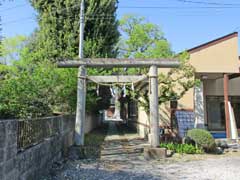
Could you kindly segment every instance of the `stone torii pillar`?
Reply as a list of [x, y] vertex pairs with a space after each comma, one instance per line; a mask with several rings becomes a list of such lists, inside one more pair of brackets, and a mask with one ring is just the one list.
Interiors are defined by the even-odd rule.
[[[151, 132], [152, 138], [151, 145], [153, 147], [159, 147], [159, 118], [158, 95], [158, 68], [177, 68], [180, 64], [178, 60], [174, 59], [123, 59], [99, 58], [95, 59], [87, 58], [82, 58], [79, 60], [64, 60], [58, 63], [58, 68], [79, 68], [78, 86], [77, 115], [76, 119], [75, 138], [75, 145], [84, 145], [84, 126], [85, 114], [86, 92], [86, 72], [85, 67], [97, 68], [104, 67], [104, 68], [125, 67], [150, 68], [150, 73], [149, 71], [150, 79], [150, 110]], [[110, 83], [111, 82], [117, 82], [121, 79], [125, 82], [130, 77], [122, 77], [119, 80], [119, 77], [110, 77]], [[96, 76], [91, 78], [96, 80], [97, 79], [103, 82], [109, 82], [109, 77], [96, 77]], [[131, 77], [131, 81], [137, 78], [135, 77]], [[138, 81], [142, 77], [137, 77]]]
[[74, 139], [75, 145], [84, 145], [84, 132], [85, 116], [86, 98], [86, 78], [87, 72], [85, 67], [84, 66], [80, 66], [78, 72], [78, 76], [77, 95], [77, 102], [76, 117], [75, 132]]
[[158, 70], [157, 66], [151, 66], [149, 71], [149, 75], [150, 85], [149, 93], [150, 119], [150, 140], [151, 138], [150, 143], [152, 147], [158, 147], [160, 142], [159, 141], [159, 112], [158, 93]]

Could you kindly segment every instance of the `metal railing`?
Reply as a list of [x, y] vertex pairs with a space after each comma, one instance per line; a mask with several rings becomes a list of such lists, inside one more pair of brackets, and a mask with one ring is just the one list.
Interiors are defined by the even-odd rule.
[[19, 120], [18, 123], [17, 142], [18, 150], [21, 151], [22, 151], [27, 148], [37, 144], [43, 141], [44, 139], [49, 138], [60, 133], [61, 123], [61, 119], [58, 118], [60, 117], [53, 117], [51, 118], [36, 119], [26, 120]]

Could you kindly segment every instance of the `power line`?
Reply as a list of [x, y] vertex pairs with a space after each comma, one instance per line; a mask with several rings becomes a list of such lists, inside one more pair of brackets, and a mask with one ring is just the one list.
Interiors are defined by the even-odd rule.
[[[50, 12], [55, 13], [60, 13], [66, 11], [70, 9], [73, 10], [71, 9], [79, 8], [79, 4], [77, 4], [73, 5], [74, 6], [64, 8], [59, 11], [58, 10], [52, 11]], [[14, 9], [20, 7], [25, 6], [28, 4], [24, 4], [16, 6], [3, 10], [4, 11], [0, 11], [1, 12], [8, 11], [6, 10]], [[92, 15], [87, 15], [90, 16], [94, 16], [94, 14]], [[105, 16], [104, 14], [103, 16]]]
[[234, 28], [233, 32], [240, 31], [240, 26], [239, 26], [235, 28]]
[[[93, 18], [97, 19], [98, 18], [99, 20], [101, 16], [103, 20], [104, 19], [112, 19], [117, 17], [115, 15], [99, 14], [94, 13], [96, 14], [86, 15], [85, 14], [86, 19], [91, 20], [95, 19]], [[29, 16], [27, 17], [26, 17], [10, 21], [4, 22], [3, 21], [2, 25], [15, 23], [18, 22], [25, 20], [29, 20], [30, 19], [35, 20], [34, 18], [36, 17], [32, 16]], [[74, 10], [72, 9], [79, 8], [79, 4], [75, 4], [77, 5], [72, 5], [74, 6], [64, 8], [59, 11], [57, 10], [51, 12], [54, 13], [65, 13], [63, 12], [69, 9]], [[12, 8], [16, 8], [19, 6], [14, 6], [16, 7], [12, 7]], [[41, 17], [38, 17], [39, 20], [41, 20]]]
[[128, 9], [236, 9], [240, 8], [240, 6], [187, 6], [189, 7], [183, 6], [185, 7], [177, 6], [122, 6], [117, 8]]
[[[1, 24], [3, 25], [15, 23], [22, 22], [26, 20], [36, 20], [34, 16], [27, 16], [29, 17], [25, 17], [17, 19], [10, 21], [8, 21]], [[111, 20], [117, 18], [114, 16], [99, 16], [99, 17], [95, 15], [96, 16], [85, 16], [86, 18], [86, 20], [95, 20], [99, 19], [104, 20]], [[73, 19], [75, 18], [71, 18], [69, 19]], [[41, 19], [40, 17], [39, 19]]]
[[29, 4], [25, 3], [27, 4], [21, 4], [8, 8], [5, 9], [0, 11], [0, 13], [8, 11], [14, 9], [21, 7], [27, 6]]
[[[87, 20], [113, 20], [117, 17], [113, 15], [114, 16], [106, 15], [86, 15], [85, 18]], [[35, 20], [37, 19], [36, 17], [32, 16], [27, 16], [29, 17], [26, 17], [9, 21], [2, 23], [2, 25], [17, 23], [22, 22], [28, 20]], [[202, 14], [196, 14], [196, 12], [193, 13], [195, 14], [189, 14], [191, 13], [186, 14], [182, 13], [176, 14], [176, 16], [189, 16], [187, 17], [192, 16], [207, 16], [209, 15], [204, 13]], [[72, 18], [68, 18], [70, 19], [74, 19], [73, 16]], [[40, 21], [41, 19], [42, 18], [38, 18]], [[215, 14], [218, 15], [219, 15], [219, 13]]]
[[[86, 20], [94, 20], [98, 19], [99, 21], [99, 19], [104, 20], [111, 20], [116, 18], [117, 17], [116, 15], [102, 14], [88, 14], [90, 15], [85, 15]], [[36, 20], [36, 16], [29, 16], [27, 17], [26, 17], [10, 21], [5, 22], [1, 23], [4, 24], [2, 25], [15, 23], [17, 22], [21, 22], [25, 20], [30, 20], [28, 19]], [[186, 12], [189, 14], [178, 14], [179, 17], [179, 15], [186, 16], [195, 16], [193, 15], [202, 16], [207, 14], [203, 13], [205, 14], [196, 14], [196, 11], [194, 11], [192, 15], [191, 12]], [[51, 11], [54, 12], [62, 12], [66, 10], [66, 8], [59, 11]], [[75, 8], [78, 6], [73, 6], [68, 9], [71, 9]], [[41, 20], [41, 17], [38, 17], [38, 20]], [[181, 12], [179, 13], [183, 13], [185, 12]], [[214, 13], [214, 11], [211, 12]], [[159, 7], [154, 7], [157, 8]], [[138, 8], [137, 6], [136, 8]], [[141, 6], [140, 8], [142, 8]], [[147, 8], [146, 6], [145, 8]], [[167, 8], [166, 10], [168, 10]]]
[[[134, 9], [132, 8], [139, 9], [161, 9], [165, 10], [178, 9], [178, 10], [185, 9], [183, 10], [190, 9], [218, 9], [235, 8], [240, 8], [240, 6], [233, 6], [235, 7], [229, 6], [209, 6], [197, 7], [199, 6], [194, 7], [192, 6], [188, 7], [170, 6], [121, 6], [117, 8]], [[90, 14], [92, 15], [87, 15], [85, 16], [87, 20], [96, 20], [94, 19], [110, 20], [116, 18], [116, 15], [98, 14]], [[26, 17], [19, 19], [1, 23], [4, 24], [2, 25], [14, 23], [35, 18], [35, 17], [30, 16], [32, 17]], [[69, 9], [73, 10], [71, 9], [79, 8], [79, 4], [76, 4], [71, 7], [67, 7], [59, 11], [55, 10], [56, 11], [52, 11], [52, 13], [60, 13], [65, 11]], [[12, 9], [28, 5], [26, 4], [22, 4], [4, 10], [0, 12], [6, 11]], [[189, 0], [178, 0], [176, 1], [187, 2], [193, 2]], [[192, 1], [194, 2], [198, 2], [200, 1]], [[222, 3], [221, 5], [223, 5]], [[40, 17], [39, 19], [41, 19]]]
[[[26, 4], [22, 4], [11, 7], [0, 11], [0, 13], [3, 12], [14, 9], [21, 7], [27, 6], [30, 4], [24, 3]], [[59, 12], [64, 11], [68, 9], [79, 7], [79, 4], [76, 4], [71, 7], [68, 7], [67, 9], [67, 7], [61, 10], [61, 11]]]
[[235, 4], [231, 3], [226, 3], [212, 2], [197, 1], [187, 0], [177, 0], [177, 1], [185, 3], [197, 4], [210, 5], [225, 6], [233, 6], [240, 5], [240, 4], [236, 3], [238, 4], [234, 3]]
[[[117, 8], [128, 9], [206, 9], [211, 9], [215, 8], [219, 9], [230, 8], [240, 8], [240, 4], [226, 3], [208, 2], [199, 1], [183, 0], [175, 0], [177, 1], [185, 3], [201, 4], [206, 5], [215, 5], [213, 6], [187, 6], [189, 7], [181, 6], [183, 7], [175, 6], [120, 6]], [[0, 12], [4, 12], [21, 7], [27, 6], [28, 4], [26, 3], [24, 4], [20, 4], [13, 7], [8, 8], [0, 11]], [[65, 8], [62, 10], [60, 11], [65, 11], [65, 10], [77, 7], [79, 7], [79, 4], [77, 4], [69, 8]]]
[[4, 22], [3, 21], [2, 25], [10, 24], [18, 22], [21, 22], [25, 20], [31, 20], [29, 19], [34, 20], [33, 18], [35, 18], [33, 16], [29, 16], [29, 17], [20, 18], [15, 20]]

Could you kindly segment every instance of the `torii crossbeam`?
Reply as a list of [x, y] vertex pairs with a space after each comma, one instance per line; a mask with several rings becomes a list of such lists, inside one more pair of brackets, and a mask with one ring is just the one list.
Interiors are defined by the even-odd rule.
[[[86, 67], [103, 67], [107, 68], [122, 67], [145, 67], [150, 68], [149, 72], [150, 86], [149, 96], [150, 108], [150, 124], [151, 138], [150, 143], [152, 147], [159, 147], [159, 115], [158, 92], [158, 68], [175, 68], [179, 67], [180, 62], [175, 59], [116, 59], [100, 58], [94, 59], [85, 58], [73, 61], [69, 60], [65, 60], [58, 63], [58, 68], [79, 68], [78, 81], [77, 106], [76, 116], [75, 131], [75, 145], [84, 145], [84, 124], [85, 118], [86, 84], [86, 79], [87, 75], [86, 71]], [[99, 80], [99, 79], [103, 82], [110, 82], [109, 77], [104, 81], [103, 75], [98, 78], [95, 76], [92, 78]], [[127, 77], [121, 77], [121, 82], [125, 82], [124, 78], [126, 78], [126, 82], [129, 82], [129, 76]], [[130, 78], [131, 79], [135, 79], [139, 78], [135, 76]], [[141, 76], [138, 77], [141, 78]]]
[[179, 62], [175, 59], [128, 59], [102, 58], [92, 59], [88, 58], [84, 58], [80, 60], [69, 61], [65, 61], [67, 60], [58, 63], [58, 67], [71, 68], [75, 68], [80, 66], [93, 67], [104, 67], [108, 68], [115, 67], [146, 67], [155, 66], [163, 68], [170, 68], [177, 67], [179, 66]]

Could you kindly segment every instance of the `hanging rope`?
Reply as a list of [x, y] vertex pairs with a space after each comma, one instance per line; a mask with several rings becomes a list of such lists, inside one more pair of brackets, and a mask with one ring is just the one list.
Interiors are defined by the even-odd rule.
[[[110, 83], [102, 83], [95, 81], [92, 79], [88, 79], [87, 75], [85, 78], [91, 81], [92, 82], [97, 84], [101, 86], [106, 86], [110, 87], [120, 85], [122, 86], [127, 85], [131, 85], [132, 87], [132, 89], [134, 89], [134, 85], [139, 83], [144, 80], [146, 79], [141, 79], [137, 81], [133, 82], [124, 82], [120, 83], [122, 82]], [[146, 78], [149, 78], [149, 76], [146, 76]]]
[[115, 97], [115, 92], [113, 87], [111, 85], [110, 89], [111, 95], [113, 97]]
[[124, 84], [122, 89], [123, 91], [123, 97], [126, 97], [127, 95], [126, 89], [126, 85]]
[[132, 91], [134, 91], [134, 84], [133, 82], [131, 87]]
[[98, 97], [99, 95], [99, 84], [97, 84], [97, 88], [96, 91]]

